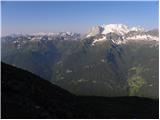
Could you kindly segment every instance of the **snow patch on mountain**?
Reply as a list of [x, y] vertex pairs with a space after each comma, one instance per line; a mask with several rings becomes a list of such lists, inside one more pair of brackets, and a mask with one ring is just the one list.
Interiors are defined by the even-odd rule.
[[93, 43], [92, 41], [92, 46], [93, 46], [98, 43], [107, 41], [108, 40], [109, 40], [113, 43], [118, 45], [123, 44], [124, 44], [128, 41], [121, 39], [111, 39], [113, 38], [109, 39], [108, 39], [106, 35], [104, 36], [103, 37], [94, 39]]
[[104, 41], [107, 40], [105, 35], [104, 37], [103, 35], [103, 37], [95, 39], [94, 40], [92, 43], [92, 45], [95, 45], [96, 42]]

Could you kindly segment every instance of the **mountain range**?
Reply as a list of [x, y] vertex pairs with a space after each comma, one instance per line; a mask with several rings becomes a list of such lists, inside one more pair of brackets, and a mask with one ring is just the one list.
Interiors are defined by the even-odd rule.
[[119, 96], [136, 96], [154, 98], [158, 98], [158, 82], [159, 84], [158, 75], [158, 65], [159, 37], [159, 29], [150, 30], [146, 30], [140, 27], [133, 27], [129, 28], [128, 26], [121, 24], [110, 24], [108, 25], [101, 25], [93, 27], [84, 35], [77, 33], [64, 32], [54, 33], [38, 33], [30, 35], [9, 35], [1, 38], [2, 61], [9, 64], [22, 68], [31, 72], [75, 94], [80, 95], [108, 96], [110, 97]]

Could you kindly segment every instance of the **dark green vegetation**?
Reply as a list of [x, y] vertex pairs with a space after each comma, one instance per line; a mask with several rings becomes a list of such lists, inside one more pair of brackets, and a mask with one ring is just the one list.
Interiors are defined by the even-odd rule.
[[2, 118], [42, 118], [100, 118], [158, 118], [158, 100], [148, 99], [150, 98], [130, 97], [115, 97], [111, 98], [107, 97], [83, 96], [78, 96], [74, 95], [47, 81], [31, 73], [21, 69], [2, 63], [1, 62], [2, 72], [2, 77], [1, 102], [2, 100], [1, 107], [1, 114]]
[[[95, 37], [86, 38], [82, 40], [72, 41], [74, 40], [48, 40], [30, 41], [27, 37], [11, 38], [6, 37], [2, 42], [2, 61], [19, 67], [27, 70], [38, 75], [63, 88], [73, 93], [80, 95], [112, 96], [137, 96], [154, 98], [158, 98], [158, 49], [159, 45], [154, 41], [148, 41], [130, 42], [123, 44], [118, 45], [109, 40], [92, 45], [93, 39]], [[12, 42], [18, 40], [17, 44]]]

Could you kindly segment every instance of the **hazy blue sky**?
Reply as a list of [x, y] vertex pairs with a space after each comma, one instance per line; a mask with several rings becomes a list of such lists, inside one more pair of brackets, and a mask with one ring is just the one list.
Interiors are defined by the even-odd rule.
[[22, 33], [45, 32], [52, 32], [65, 31], [78, 32], [82, 33], [88, 31], [89, 28], [93, 26], [103, 24], [120, 23], [125, 24], [131, 26], [135, 26], [139, 25], [148, 29], [158, 28], [158, 2], [154, 1], [146, 2], [106, 2], [55, 2], [35, 2], [29, 1], [31, 2], [26, 2], [22, 1], [22, 2], [9, 1], [7, 2], [2, 2], [2, 35], [13, 33]]

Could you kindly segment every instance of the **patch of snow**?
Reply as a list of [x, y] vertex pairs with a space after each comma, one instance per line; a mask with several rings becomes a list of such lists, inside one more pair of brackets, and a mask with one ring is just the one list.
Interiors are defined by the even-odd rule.
[[33, 41], [37, 40], [38, 41], [42, 39], [42, 36], [35, 36], [30, 40]]
[[12, 42], [14, 43], [19, 43], [19, 41], [17, 40], [15, 41]]
[[96, 41], [97, 42], [108, 40], [106, 38], [106, 36], [101, 37], [103, 38], [94, 39], [94, 42], [93, 40], [92, 45], [95, 45]]
[[87, 37], [91, 37], [91, 35], [89, 33], [86, 37], [89, 38]]
[[112, 42], [118, 45], [123, 44], [127, 43], [125, 42], [127, 41], [117, 40], [113, 40], [112, 38]]

